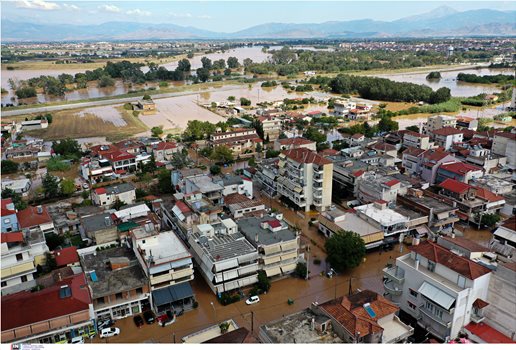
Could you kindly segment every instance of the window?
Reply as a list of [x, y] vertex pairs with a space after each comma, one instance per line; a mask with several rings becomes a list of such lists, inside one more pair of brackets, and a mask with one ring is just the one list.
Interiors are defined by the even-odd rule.
[[432, 272], [436, 271], [435, 270], [435, 266], [436, 266], [435, 262], [428, 260], [428, 270]]
[[407, 301], [408, 306], [413, 310], [416, 310], [416, 305], [409, 301]]
[[10, 218], [6, 218], [5, 220], [4, 218], [4, 223], [7, 224], [11, 223], [10, 222]]
[[136, 294], [143, 294], [143, 288], [137, 288], [136, 290]]
[[116, 295], [116, 300], [120, 300], [123, 299], [122, 293], [116, 293], [115, 297]]
[[18, 261], [22, 261], [23, 259], [23, 254], [21, 253], [17, 254], [16, 255], [16, 260]]
[[410, 288], [409, 287], [409, 291], [410, 295], [416, 298], [418, 297], [418, 292]]
[[27, 282], [27, 276], [25, 275], [23, 276], [21, 276], [21, 282], [24, 283], [22, 282]]
[[1, 287], [6, 287], [7, 286], [7, 282], [6, 281], [2, 281], [1, 283]]
[[464, 288], [465, 288], [466, 280], [466, 278], [464, 276], [460, 275], [458, 275], [458, 281], [457, 283], [459, 287]]
[[97, 298], [96, 301], [98, 305], [102, 305], [106, 302], [105, 301], [104, 297], [99, 297], [101, 298]]

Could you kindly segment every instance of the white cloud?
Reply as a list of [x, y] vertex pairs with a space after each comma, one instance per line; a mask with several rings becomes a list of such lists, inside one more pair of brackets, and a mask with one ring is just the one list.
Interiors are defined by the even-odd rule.
[[122, 11], [117, 6], [113, 5], [100, 5], [102, 6], [98, 6], [98, 9], [108, 12], [115, 13], [119, 13]]
[[77, 6], [76, 5], [63, 3], [63, 7], [68, 10], [72, 10], [77, 11], [75, 10], [79, 10], [81, 9]]
[[128, 15], [146, 16], [151, 16], [151, 12], [143, 10], [137, 9], [133, 9], [135, 10], [130, 10], [125, 13]]
[[48, 10], [55, 10], [60, 8], [60, 6], [56, 3], [51, 2], [47, 2], [43, 0], [31, 0], [33, 1], [25, 0], [20, 0], [16, 1], [16, 7], [19, 8], [31, 9]]
[[173, 17], [180, 18], [191, 18], [193, 17], [192, 14], [188, 13], [171, 13], [169, 14]]

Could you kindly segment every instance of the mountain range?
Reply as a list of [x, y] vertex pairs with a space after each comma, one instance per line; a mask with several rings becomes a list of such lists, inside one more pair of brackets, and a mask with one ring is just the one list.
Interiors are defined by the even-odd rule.
[[490, 36], [516, 36], [516, 11], [502, 11], [487, 9], [482, 9], [459, 12], [447, 6], [441, 6], [429, 12], [392, 21], [380, 21], [368, 19], [345, 21], [332, 21], [321, 23], [266, 23], [231, 33], [217, 32], [172, 24], [159, 24], [128, 22], [109, 22], [97, 25], [42, 24], [19, 22], [4, 19], [1, 24], [2, 42], [53, 41], [100, 40], [145, 40], [204, 39], [305, 39], [322, 38], [343, 39], [350, 38], [441, 37]]

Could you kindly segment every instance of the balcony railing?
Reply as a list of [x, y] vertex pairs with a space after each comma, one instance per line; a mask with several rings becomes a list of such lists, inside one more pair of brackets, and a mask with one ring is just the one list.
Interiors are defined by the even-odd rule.
[[385, 268], [383, 269], [384, 275], [384, 277], [395, 282], [401, 286], [404, 282], [404, 274], [399, 271], [396, 267], [392, 267], [390, 268]]
[[440, 318], [435, 315], [427, 309], [424, 307], [420, 307], [420, 311], [425, 315], [434, 321], [443, 326], [447, 328], [450, 328], [451, 326], [451, 321], [445, 322], [447, 321], [444, 321]]
[[477, 324], [483, 321], [486, 318], [482, 315], [478, 315], [474, 313], [471, 316], [471, 321]]
[[384, 287], [385, 291], [394, 296], [399, 296], [401, 295], [403, 291], [392, 281], [389, 280], [389, 281], [384, 282]]

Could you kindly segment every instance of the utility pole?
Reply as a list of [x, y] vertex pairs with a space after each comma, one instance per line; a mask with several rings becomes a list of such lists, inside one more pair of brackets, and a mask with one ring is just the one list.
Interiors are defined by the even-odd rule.
[[333, 276], [334, 280], [335, 278], [334, 287], [334, 299], [338, 298], [337, 297], [337, 280], [336, 275], [333, 269], [331, 269]]
[[173, 342], [175, 345], [176, 341], [176, 335], [177, 334], [173, 333]]
[[251, 333], [255, 332], [254, 331], [254, 311], [251, 311]]
[[352, 293], [352, 283], [351, 285], [352, 279], [353, 277], [351, 276], [349, 280], [349, 284], [348, 295], [349, 297]]
[[309, 274], [309, 255], [310, 247], [308, 244], [307, 248], [307, 252], [306, 269], [306, 273], [305, 280], [308, 280]]

